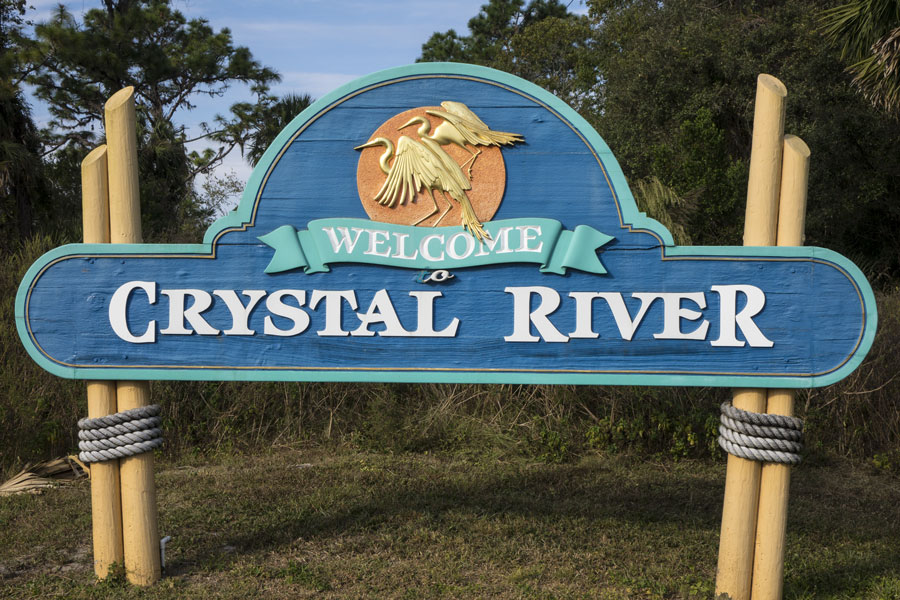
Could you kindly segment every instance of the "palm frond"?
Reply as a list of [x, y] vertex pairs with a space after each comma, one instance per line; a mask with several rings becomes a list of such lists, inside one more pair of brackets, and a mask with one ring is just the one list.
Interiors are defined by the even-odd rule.
[[42, 462], [32, 466], [27, 464], [19, 473], [0, 485], [0, 496], [5, 496], [26, 493], [41, 493], [44, 489], [58, 487], [73, 480], [89, 476], [89, 469], [75, 457], [71, 456]]
[[636, 202], [639, 208], [668, 229], [677, 245], [691, 245], [691, 239], [684, 226], [676, 221], [678, 210], [688, 208], [688, 202], [678, 194], [675, 190], [661, 182], [657, 177], [651, 176], [636, 183], [633, 190]]
[[823, 33], [832, 44], [841, 48], [842, 59], [851, 63], [847, 70], [854, 75], [853, 83], [873, 105], [895, 114], [900, 110], [900, 0], [856, 0], [849, 3], [824, 11], [822, 17]]

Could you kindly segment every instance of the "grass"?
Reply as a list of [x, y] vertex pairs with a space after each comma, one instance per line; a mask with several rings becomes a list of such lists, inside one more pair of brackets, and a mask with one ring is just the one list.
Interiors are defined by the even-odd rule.
[[[392, 455], [361, 452], [345, 448], [305, 450], [284, 448], [253, 456], [231, 456], [157, 465], [160, 534], [171, 535], [163, 581], [149, 589], [135, 589], [118, 578], [98, 584], [91, 569], [89, 490], [87, 481], [39, 495], [0, 498], [0, 597], [7, 598], [251, 598], [712, 598], [725, 465], [709, 461], [638, 460], [627, 456], [592, 456], [564, 464], [413, 454]], [[847, 462], [818, 463], [794, 469], [786, 558], [786, 598], [900, 598], [900, 479], [873, 469], [854, 470]]]

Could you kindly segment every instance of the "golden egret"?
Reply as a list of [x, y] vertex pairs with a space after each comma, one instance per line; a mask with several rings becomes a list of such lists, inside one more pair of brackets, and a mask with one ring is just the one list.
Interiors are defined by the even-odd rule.
[[385, 149], [379, 160], [379, 167], [388, 176], [374, 199], [384, 206], [393, 207], [397, 204], [404, 205], [407, 200], [414, 201], [418, 191], [429, 188], [435, 210], [413, 224], [417, 225], [440, 211], [435, 194], [436, 190], [441, 192], [449, 206], [434, 223], [435, 227], [452, 208], [448, 195], [461, 205], [461, 225], [479, 240], [491, 239], [476, 215], [466, 192], [471, 189], [471, 185], [458, 164], [434, 141], [427, 139], [418, 142], [407, 136], [400, 136], [396, 148], [396, 158], [394, 145], [388, 138], [378, 137], [354, 149], [359, 150], [383, 145]]
[[425, 113], [444, 119], [429, 136], [431, 125], [426, 117], [415, 117], [399, 128], [402, 129], [416, 123], [422, 123], [417, 132], [420, 138], [432, 140], [440, 145], [455, 144], [473, 155], [460, 166], [468, 165], [468, 175], [471, 180], [473, 164], [482, 150], [472, 151], [465, 144], [476, 146], [490, 146], [511, 145], [517, 142], [524, 142], [524, 138], [519, 134], [492, 130], [472, 111], [463, 102], [443, 101], [440, 106], [445, 110], [431, 109]]

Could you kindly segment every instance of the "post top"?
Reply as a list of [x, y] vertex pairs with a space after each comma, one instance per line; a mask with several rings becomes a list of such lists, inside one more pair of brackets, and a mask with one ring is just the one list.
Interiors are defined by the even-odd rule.
[[97, 161], [102, 160], [106, 154], [107, 150], [107, 144], [102, 144], [94, 149], [83, 159], [82, 164], [82, 168], [87, 168]]
[[782, 97], [787, 97], [787, 90], [784, 84], [777, 78], [768, 74], [760, 74], [757, 80], [758, 86], [762, 86], [774, 93]]
[[105, 105], [105, 110], [108, 111], [114, 110], [124, 105], [128, 102], [133, 99], [134, 93], [134, 86], [127, 86], [114, 94], [108, 99]]
[[790, 134], [786, 134], [784, 137], [784, 143], [794, 152], [798, 155], [804, 158], [809, 158], [811, 154], [809, 147], [800, 137]]

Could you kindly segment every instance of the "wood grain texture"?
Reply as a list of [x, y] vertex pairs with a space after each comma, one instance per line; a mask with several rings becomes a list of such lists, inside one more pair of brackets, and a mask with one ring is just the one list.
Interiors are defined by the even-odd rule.
[[744, 246], [771, 246], [776, 244], [778, 209], [778, 201], [781, 181], [786, 89], [783, 83], [770, 75], [762, 74], [758, 76], [754, 115], [753, 136], [749, 172], [744, 237]]
[[[733, 385], [735, 375], [783, 387], [821, 385], [844, 372], [866, 346], [874, 323], [868, 288], [848, 261], [819, 248], [773, 255], [762, 250], [668, 247], [671, 236], [637, 211], [619, 168], [603, 142], [575, 113], [541, 91], [499, 73], [491, 80], [441, 75], [395, 78], [338, 94], [277, 139], [277, 151], [254, 172], [241, 214], [241, 227], [217, 228], [215, 249], [145, 248], [142, 256], [123, 256], [77, 248], [47, 257], [19, 297], [20, 332], [41, 364], [65, 376], [84, 377], [121, 370], [130, 378], [379, 380]], [[522, 133], [526, 142], [501, 150], [506, 167], [505, 196], [492, 220], [539, 217], [556, 219], [570, 230], [583, 223], [615, 238], [598, 253], [609, 274], [600, 276], [570, 270], [565, 276], [543, 274], [533, 265], [496, 265], [455, 270], [455, 278], [442, 285], [417, 283], [418, 270], [337, 263], [329, 272], [308, 275], [299, 270], [271, 275], [263, 273], [274, 252], [257, 238], [287, 224], [302, 231], [310, 220], [335, 217], [367, 218], [357, 187], [358, 146], [383, 122], [410, 108], [435, 105], [444, 100], [463, 101], [494, 129]], [[435, 302], [436, 327], [460, 318], [459, 334], [453, 338], [320, 337], [325, 309], [306, 310], [312, 323], [307, 331], [294, 337], [203, 335], [158, 336], [154, 344], [132, 344], [117, 338], [109, 326], [108, 304], [116, 288], [129, 281], [154, 281], [159, 298], [151, 305], [141, 291], [129, 299], [129, 327], [143, 332], [152, 320], [159, 331], [168, 325], [168, 300], [160, 289], [243, 290], [353, 290], [363, 313], [378, 290], [386, 290], [404, 327], [415, 329], [415, 304], [410, 291], [439, 289], [444, 295]], [[707, 341], [655, 339], [662, 328], [662, 302], [654, 303], [630, 342], [622, 339], [604, 301], [594, 302], [592, 324], [598, 339], [572, 339], [564, 343], [511, 343], [513, 300], [506, 286], [552, 287], [561, 297], [560, 307], [547, 317], [564, 336], [575, 329], [575, 307], [570, 291], [620, 292], [633, 317], [641, 305], [634, 292], [703, 292], [707, 307], [701, 310], [710, 327]], [[764, 290], [767, 304], [755, 321], [774, 342], [774, 348], [713, 348], [708, 342], [719, 334], [719, 299], [710, 287], [719, 284], [753, 284]], [[202, 316], [219, 331], [230, 327], [230, 312], [218, 299]], [[263, 301], [250, 315], [249, 328], [260, 333], [269, 314]], [[359, 325], [357, 312], [344, 305], [341, 318], [349, 329]], [[53, 303], [64, 287], [75, 300], [62, 312]], [[448, 67], [414, 66], [413, 72]]]
[[[98, 578], [104, 579], [110, 575], [110, 568], [113, 564], [124, 565], [124, 555], [120, 485], [119, 460], [92, 463], [90, 471], [93, 554], [94, 571]], [[88, 418], [97, 418], [117, 412], [116, 391], [116, 383], [111, 381], [89, 381], [87, 385]]]
[[136, 117], [133, 87], [126, 87], [112, 96], [105, 105], [105, 123], [109, 169], [110, 222], [111, 230], [111, 243], [139, 243], [141, 238], [140, 207], [136, 133], [135, 129]]
[[[754, 569], [751, 592], [754, 600], [781, 600], [783, 591], [785, 544], [791, 469], [790, 465], [764, 464], [761, 469], [757, 532], [754, 553]], [[784, 141], [783, 164], [779, 208], [777, 244], [781, 246], [802, 246], [804, 236], [810, 156], [810, 150], [800, 138], [787, 134]], [[795, 394], [793, 390], [768, 390], [766, 413], [788, 416], [794, 416]]]
[[[441, 286], [416, 283], [417, 270], [337, 264], [327, 273], [308, 275], [294, 271], [272, 276], [263, 273], [272, 251], [262, 246], [219, 248], [216, 269], [208, 259], [131, 259], [126, 265], [119, 256], [62, 260], [36, 282], [30, 310], [47, 316], [30, 321], [31, 330], [43, 350], [61, 362], [88, 367], [95, 365], [160, 365], [222, 368], [228, 366], [275, 368], [309, 367], [332, 368], [346, 365], [348, 353], [353, 355], [353, 368], [421, 368], [558, 369], [620, 372], [661, 371], [692, 373], [765, 373], [810, 376], [838, 368], [859, 341], [862, 305], [850, 280], [829, 264], [809, 261], [723, 260], [660, 261], [659, 249], [602, 252], [610, 278], [571, 271], [565, 277], [542, 275], [534, 265], [487, 266], [456, 271], [456, 277]], [[434, 305], [437, 325], [458, 317], [461, 321], [459, 333], [454, 339], [324, 338], [316, 335], [326, 320], [324, 305], [307, 311], [313, 323], [300, 335], [279, 339], [264, 335], [242, 336], [158, 335], [156, 344], [132, 344], [119, 339], [109, 327], [109, 298], [119, 286], [133, 280], [156, 282], [158, 301], [151, 305], [142, 291], [132, 294], [128, 312], [131, 331], [143, 332], [152, 321], [158, 331], [168, 326], [169, 307], [163, 289], [238, 290], [354, 290], [360, 309], [364, 312], [377, 290], [386, 288], [401, 321], [410, 329], [415, 328], [415, 303], [409, 291], [428, 289], [444, 292]], [[502, 339], [512, 332], [513, 297], [503, 290], [509, 285], [556, 287], [563, 303], [548, 318], [565, 335], [575, 330], [575, 305], [568, 295], [569, 291], [620, 292], [633, 317], [642, 305], [632, 292], [704, 292], [707, 305], [702, 317], [710, 322], [707, 340], [656, 340], [663, 327], [663, 303], [654, 301], [632, 339], [623, 341], [606, 302], [594, 301], [592, 325], [599, 339], [572, 339], [564, 344], [509, 344]], [[710, 290], [714, 284], [729, 282], [755, 282], [767, 295], [767, 306], [754, 321], [774, 344], [772, 348], [715, 348], [708, 343], [719, 336], [719, 296]], [[229, 328], [233, 317], [223, 302], [217, 301], [202, 315], [211, 326], [221, 331]], [[260, 333], [269, 314], [262, 303], [250, 314], [250, 328]], [[52, 308], [63, 292], [82, 300], [63, 313]], [[856, 320], [837, 321], [833, 315], [847, 311], [844, 298], [855, 300]], [[359, 324], [356, 312], [344, 304], [341, 317], [349, 328]], [[78, 323], [98, 323], [90, 331], [78, 331]], [[240, 271], [220, 266], [229, 263], [240, 267]], [[685, 331], [694, 328], [686, 320]]]
[[109, 196], [107, 154], [107, 145], [101, 145], [89, 153], [82, 162], [81, 169], [83, 220], [83, 242], [88, 243], [110, 243], [109, 220]]
[[[93, 557], [94, 571], [98, 578], [104, 579], [110, 574], [110, 568], [114, 563], [120, 565], [124, 564], [119, 466], [118, 459], [93, 464], [91, 468], [91, 494]], [[107, 151], [105, 144], [92, 151], [82, 162], [81, 171], [82, 177], [83, 235], [84, 243], [110, 243], [109, 221]], [[86, 383], [88, 418], [97, 418], [118, 412], [117, 407], [115, 382], [94, 381]]]
[[[769, 75], [762, 74], [758, 76], [744, 231], [744, 246], [772, 246], [776, 244], [779, 199], [782, 171], [782, 159], [786, 88], [780, 81]], [[761, 469], [761, 463], [728, 454], [728, 459], [716, 583], [716, 595], [725, 594], [733, 600], [750, 600], [754, 565], [754, 544], [756, 537]], [[732, 404], [738, 409], [758, 413], [765, 412], [767, 395], [764, 389], [741, 389], [734, 392]]]
[[[153, 453], [147, 452], [119, 460], [125, 573], [129, 583], [148, 587], [158, 581], [161, 576]], [[136, 122], [133, 89], [129, 87], [119, 91], [110, 98], [105, 107], [105, 120], [109, 155], [110, 239], [113, 244], [138, 244], [142, 242], [137, 155]], [[146, 381], [132, 382], [117, 383], [116, 394], [119, 412], [150, 405], [149, 385]]]
[[[123, 536], [125, 550], [124, 565], [128, 581], [138, 586], [148, 586], [157, 582], [161, 577], [158, 525], [158, 513], [154, 472], [154, 456], [151, 452], [119, 459], [121, 484]], [[117, 398], [120, 411], [150, 405], [149, 386], [145, 381], [119, 381], [117, 385]]]
[[[761, 470], [761, 463], [729, 454], [727, 458], [725, 487], [716, 576], [716, 595], [725, 594], [734, 599], [750, 600], [753, 571], [754, 544], [756, 536]], [[742, 410], [753, 412], [765, 412], [767, 395], [765, 389], [739, 389], [734, 392], [732, 404]]]

